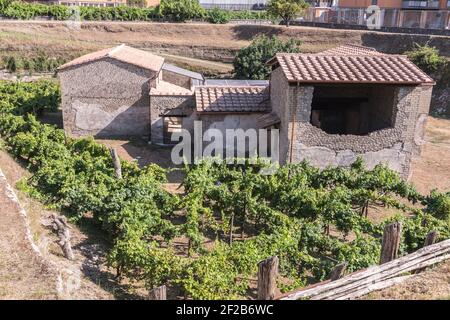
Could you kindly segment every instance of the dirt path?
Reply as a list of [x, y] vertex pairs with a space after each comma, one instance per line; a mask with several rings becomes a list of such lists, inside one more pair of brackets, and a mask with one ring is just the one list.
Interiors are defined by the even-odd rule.
[[[75, 226], [71, 225], [72, 245], [76, 260], [72, 261], [65, 259], [59, 246], [56, 237], [48, 226], [51, 222], [50, 217], [55, 212], [44, 208], [41, 204], [22, 193], [14, 187], [21, 178], [29, 176], [29, 173], [4, 151], [0, 149], [0, 168], [3, 172], [0, 177], [0, 299], [106, 299], [138, 297], [130, 295], [126, 287], [116, 283], [113, 279], [113, 275], [105, 266], [107, 247], [106, 242], [98, 232], [92, 232], [89, 224], [83, 225], [81, 230]], [[9, 197], [13, 191], [21, 205], [14, 203]], [[30, 235], [28, 239], [26, 233], [27, 225]], [[35, 244], [35, 250], [33, 250], [31, 243]], [[25, 220], [23, 214], [27, 215]], [[20, 208], [23, 210], [21, 215]]]
[[8, 195], [10, 192], [9, 185], [0, 167], [0, 299], [53, 299], [57, 298], [56, 285], [57, 276], [48, 264], [44, 263], [37, 253], [33, 249], [27, 237], [25, 220], [21, 215], [19, 206]]

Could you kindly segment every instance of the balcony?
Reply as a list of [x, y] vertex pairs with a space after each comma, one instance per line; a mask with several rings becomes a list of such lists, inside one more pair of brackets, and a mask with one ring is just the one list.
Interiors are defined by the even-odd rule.
[[410, 0], [406, 1], [403, 1], [402, 6], [403, 9], [420, 9], [424, 10], [435, 9], [439, 9], [439, 1], [437, 0], [433, 0], [429, 1], [425, 0], [416, 0], [408, 1]]

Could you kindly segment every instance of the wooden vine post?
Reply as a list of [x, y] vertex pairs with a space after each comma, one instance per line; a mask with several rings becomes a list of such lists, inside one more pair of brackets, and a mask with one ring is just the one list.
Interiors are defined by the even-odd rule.
[[344, 262], [342, 263], [340, 263], [337, 265], [335, 267], [331, 272], [330, 281], [335, 281], [343, 277], [345, 271], [348, 265], [348, 263]]
[[273, 300], [275, 296], [276, 284], [276, 279], [278, 274], [278, 270], [279, 260], [277, 256], [275, 256], [262, 261], [258, 265], [258, 287], [257, 300]]
[[167, 293], [166, 287], [167, 286], [163, 285], [162, 286], [154, 288], [149, 292], [149, 299], [152, 300], [167, 300], [167, 296], [166, 291]]
[[436, 231], [431, 231], [427, 236], [424, 245], [424, 247], [429, 246], [435, 244], [439, 236], [439, 233]]
[[381, 252], [380, 257], [380, 265], [393, 260], [397, 258], [399, 248], [401, 239], [402, 227], [401, 222], [395, 222], [385, 226], [383, 235]]
[[122, 172], [121, 163], [117, 153], [116, 149], [112, 148], [109, 148], [109, 151], [112, 158], [115, 172], [116, 176], [118, 179], [122, 179]]
[[[435, 244], [439, 236], [439, 233], [436, 231], [432, 231], [428, 233], [424, 243], [424, 247], [426, 247]], [[414, 272], [416, 274], [422, 272], [426, 270], [426, 267], [418, 269]]]

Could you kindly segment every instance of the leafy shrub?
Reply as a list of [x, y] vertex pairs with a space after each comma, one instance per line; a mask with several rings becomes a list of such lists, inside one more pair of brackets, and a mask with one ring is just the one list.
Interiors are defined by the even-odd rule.
[[4, 16], [11, 18], [26, 20], [32, 19], [38, 16], [44, 16], [48, 15], [50, 6], [42, 4], [32, 4], [26, 3], [19, 1], [15, 1], [6, 6], [2, 12]]
[[36, 56], [32, 57], [27, 57], [9, 56], [4, 58], [4, 65], [7, 70], [13, 73], [18, 72], [23, 70], [33, 72], [52, 72], [56, 71], [56, 69], [67, 61], [67, 59], [60, 57], [51, 57], [47, 56], [45, 52], [39, 51]]
[[229, 11], [223, 10], [220, 9], [216, 7], [216, 8], [207, 11], [206, 16], [206, 20], [211, 23], [218, 24], [224, 24], [229, 22], [231, 18]]
[[15, 0], [0, 0], [0, 15], [11, 3]]
[[405, 52], [409, 59], [425, 72], [429, 73], [433, 73], [442, 68], [448, 63], [445, 57], [439, 55], [439, 51], [435, 47], [431, 47], [427, 45], [421, 46], [416, 44], [416, 48], [410, 51]]
[[205, 10], [200, 5], [198, 0], [162, 0], [159, 7], [160, 13], [164, 18], [173, 21], [183, 22], [189, 20], [197, 18], [203, 18], [205, 14]]
[[262, 35], [253, 40], [249, 46], [244, 48], [239, 51], [234, 61], [234, 65], [236, 76], [237, 78], [261, 80], [267, 79], [271, 71], [270, 67], [266, 65], [267, 61], [278, 53], [291, 53], [300, 52], [299, 46], [301, 42], [292, 40], [283, 41], [274, 36], [273, 37], [269, 37]]

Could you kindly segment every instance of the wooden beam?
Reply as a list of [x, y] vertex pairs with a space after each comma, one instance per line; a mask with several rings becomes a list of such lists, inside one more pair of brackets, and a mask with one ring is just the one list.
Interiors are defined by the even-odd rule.
[[413, 253], [378, 266], [373, 266], [367, 269], [358, 271], [332, 282], [328, 281], [285, 294], [276, 298], [283, 300], [296, 300], [304, 298], [317, 299], [338, 299], [346, 296], [358, 291], [363, 291], [377, 283], [402, 276], [406, 273], [450, 259], [450, 239], [422, 248]]

